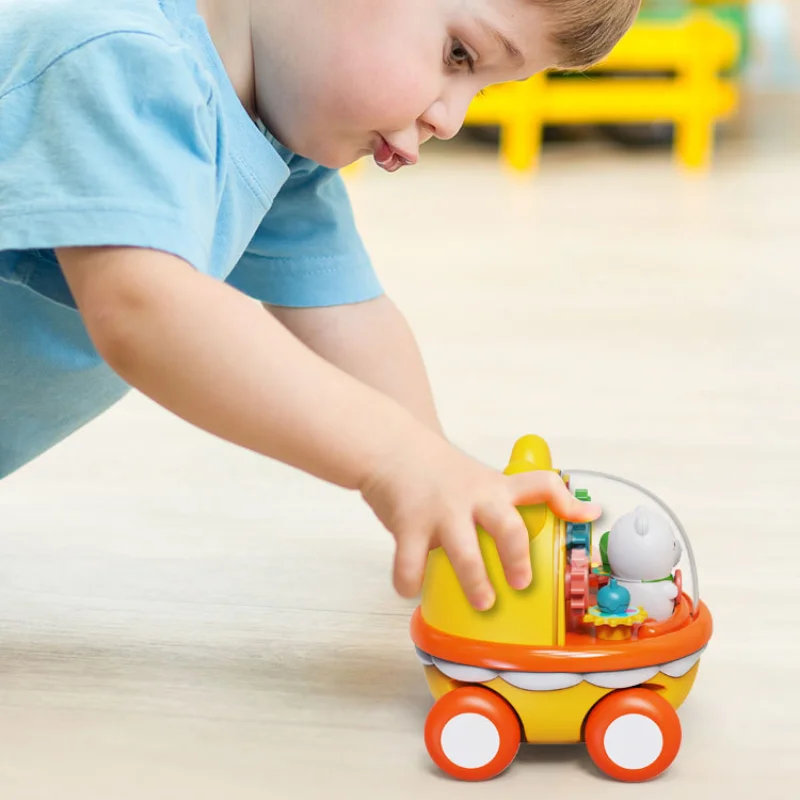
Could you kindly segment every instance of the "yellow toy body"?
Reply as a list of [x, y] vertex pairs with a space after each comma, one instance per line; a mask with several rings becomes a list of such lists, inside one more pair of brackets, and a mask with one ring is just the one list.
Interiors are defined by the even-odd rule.
[[[476, 613], [460, 590], [456, 574], [442, 549], [430, 553], [423, 589], [421, 607], [422, 615], [429, 624], [454, 635], [494, 642], [519, 643], [542, 646], [560, 645], [564, 643], [563, 606], [563, 591], [554, 574], [555, 559], [563, 556], [564, 524], [544, 505], [519, 508], [529, 532], [533, 578], [527, 590], [517, 591], [507, 585], [494, 541], [482, 528], [478, 528], [479, 541], [489, 577], [497, 591], [497, 602], [489, 612]], [[552, 470], [549, 451], [544, 441], [535, 437], [526, 437], [517, 443], [505, 472], [511, 474], [532, 469]], [[564, 566], [559, 563], [557, 573]]]
[[[642, 607], [606, 613], [594, 602], [609, 579], [604, 566], [592, 558], [592, 526], [571, 526], [543, 505], [519, 508], [529, 531], [533, 580], [522, 592], [508, 586], [494, 541], [482, 528], [477, 533], [488, 572], [497, 594], [491, 610], [479, 613], [468, 603], [444, 550], [434, 550], [429, 557], [420, 605], [412, 617], [411, 632], [434, 702], [426, 724], [425, 738], [431, 758], [446, 772], [461, 779], [480, 780], [496, 776], [510, 765], [521, 742], [536, 744], [586, 743], [597, 766], [621, 781], [641, 781], [657, 776], [673, 762], [681, 741], [680, 725], [675, 712], [687, 697], [696, 678], [700, 657], [712, 633], [711, 617], [704, 604], [684, 590], [682, 570], [667, 578], [677, 586], [674, 610], [669, 619], [653, 620]], [[541, 437], [525, 436], [516, 443], [505, 473], [538, 469], [553, 470], [549, 448]], [[561, 474], [568, 487], [572, 476]], [[604, 496], [591, 497], [603, 506]], [[697, 586], [691, 560], [692, 583]]]

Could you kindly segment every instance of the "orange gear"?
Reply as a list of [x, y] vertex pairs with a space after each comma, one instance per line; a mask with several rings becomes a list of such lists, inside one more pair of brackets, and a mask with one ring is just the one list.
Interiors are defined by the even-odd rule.
[[589, 606], [590, 572], [590, 562], [585, 548], [576, 547], [570, 551], [568, 569], [565, 576], [566, 585], [567, 612], [573, 628], [580, 624]]

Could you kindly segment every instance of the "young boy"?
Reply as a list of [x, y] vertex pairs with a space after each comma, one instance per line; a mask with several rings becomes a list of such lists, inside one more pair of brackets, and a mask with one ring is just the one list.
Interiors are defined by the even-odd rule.
[[601, 59], [631, 25], [639, 0], [56, 0], [0, 0], [0, 477], [18, 469], [106, 410], [132, 386], [182, 418], [217, 436], [359, 493], [396, 540], [394, 587], [406, 598], [419, 592], [428, 551], [443, 545], [469, 599], [479, 609], [490, 608], [495, 598], [479, 551], [475, 526], [481, 524], [496, 541], [510, 585], [523, 589], [530, 581], [528, 535], [515, 506], [545, 502], [567, 520], [595, 519], [600, 509], [574, 499], [552, 471], [504, 477], [450, 445], [442, 433], [416, 344], [401, 314], [384, 294], [359, 238], [338, 169], [370, 154], [388, 172], [416, 162], [422, 142], [456, 135], [473, 95], [490, 84], [525, 78], [548, 67], [582, 67]]

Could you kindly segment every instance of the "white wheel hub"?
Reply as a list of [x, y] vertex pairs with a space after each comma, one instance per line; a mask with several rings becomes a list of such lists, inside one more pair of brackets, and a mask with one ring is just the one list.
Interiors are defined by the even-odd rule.
[[496, 756], [500, 747], [500, 735], [495, 725], [485, 716], [474, 713], [463, 713], [455, 716], [448, 721], [442, 730], [441, 743], [443, 752], [452, 763], [461, 768], [476, 769], [489, 764]]
[[640, 714], [626, 714], [615, 719], [607, 728], [604, 738], [604, 746], [607, 756], [618, 766], [627, 770], [639, 770], [650, 766], [661, 754], [664, 744], [663, 735], [657, 723], [648, 717]]

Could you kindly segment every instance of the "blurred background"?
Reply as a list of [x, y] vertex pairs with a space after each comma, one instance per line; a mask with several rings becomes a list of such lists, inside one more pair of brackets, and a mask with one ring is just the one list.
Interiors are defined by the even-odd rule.
[[[742, 126], [759, 112], [750, 112], [747, 100], [800, 90], [800, 25], [796, 0], [645, 0], [637, 23], [606, 61], [580, 77], [556, 75], [534, 80], [529, 87], [505, 87], [473, 104], [465, 138], [499, 142], [505, 162], [520, 169], [535, 167], [542, 141], [555, 143], [599, 141], [630, 148], [669, 148], [681, 165], [702, 170], [711, 166], [716, 145], [742, 131]], [[521, 129], [534, 123], [540, 135], [532, 141]]]

